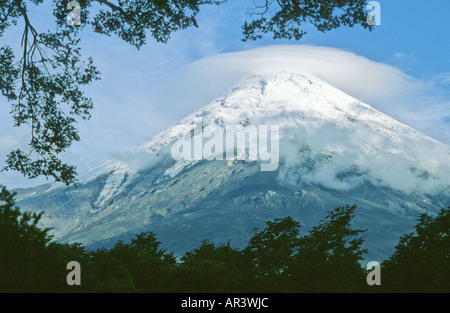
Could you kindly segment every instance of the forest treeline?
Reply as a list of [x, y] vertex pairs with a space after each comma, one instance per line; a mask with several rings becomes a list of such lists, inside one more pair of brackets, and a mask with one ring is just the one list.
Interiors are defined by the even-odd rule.
[[[206, 240], [198, 247], [177, 258], [162, 248], [154, 232], [147, 232], [136, 235], [129, 243], [119, 241], [110, 249], [88, 250], [80, 244], [68, 244], [53, 242], [48, 230], [37, 227], [42, 214], [22, 212], [15, 205], [14, 194], [2, 187], [0, 193], [0, 292], [219, 292], [285, 292], [449, 292], [450, 273], [449, 262], [450, 239], [449, 234], [450, 208], [442, 209], [437, 216], [421, 215], [413, 232], [401, 237], [391, 257], [381, 263], [380, 278], [381, 285], [368, 285], [366, 277], [373, 270], [367, 270], [361, 260], [368, 251], [362, 248], [364, 240], [361, 234], [366, 230], [354, 229], [351, 224], [357, 205], [337, 207], [306, 234], [300, 235], [300, 223], [289, 217], [267, 221], [265, 229], [256, 229], [245, 249], [237, 249], [228, 244], [219, 244]], [[72, 272], [65, 267], [71, 260], [80, 263], [80, 285], [69, 286], [65, 278]]]

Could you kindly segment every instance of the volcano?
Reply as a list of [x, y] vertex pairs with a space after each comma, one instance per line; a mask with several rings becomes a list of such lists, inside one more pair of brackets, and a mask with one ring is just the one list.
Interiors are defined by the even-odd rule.
[[[363, 103], [310, 74], [283, 71], [243, 77], [227, 92], [158, 135], [128, 152], [122, 160], [109, 160], [91, 172], [90, 177], [69, 188], [56, 183], [16, 190], [18, 205], [25, 211], [45, 211], [40, 225], [54, 228], [51, 232], [59, 242], [80, 242], [89, 248], [110, 247], [119, 240], [126, 241], [143, 231], [154, 231], [164, 247], [178, 255], [198, 247], [205, 238], [218, 243], [230, 242], [233, 247], [245, 247], [255, 227], [263, 228], [266, 221], [290, 215], [301, 223], [301, 233], [307, 232], [334, 207], [357, 204], [353, 227], [366, 230], [364, 248], [370, 249], [367, 259], [381, 261], [391, 254], [401, 235], [412, 231], [419, 215], [425, 212], [432, 215], [450, 204], [450, 147], [430, 138]], [[218, 143], [208, 159], [204, 154], [196, 155], [195, 133], [209, 134], [218, 129], [226, 129], [227, 133], [246, 130], [245, 145], [227, 156]], [[270, 159], [262, 160], [257, 152], [252, 159], [250, 126], [268, 134], [266, 154], [270, 152]], [[184, 139], [184, 154], [192, 147], [191, 158], [178, 155]], [[210, 141], [202, 140], [199, 152], [203, 149]], [[262, 165], [275, 164], [264, 171]]]

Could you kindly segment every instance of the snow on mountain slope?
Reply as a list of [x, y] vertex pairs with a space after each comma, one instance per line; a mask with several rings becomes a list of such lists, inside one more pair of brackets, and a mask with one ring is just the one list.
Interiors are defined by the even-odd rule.
[[[359, 176], [340, 179], [339, 176], [349, 170], [370, 176], [374, 183], [387, 185], [393, 188], [407, 192], [415, 191], [433, 193], [442, 192], [450, 186], [450, 166], [450, 148], [397, 121], [310, 75], [281, 72], [275, 74], [246, 77], [227, 93], [147, 142], [136, 147], [132, 153], [146, 157], [142, 152], [160, 153], [177, 139], [189, 132], [200, 120], [206, 132], [209, 126], [222, 127], [226, 125], [236, 126], [247, 125], [279, 125], [282, 130], [281, 158], [286, 162], [279, 176], [281, 182], [294, 182], [298, 175], [312, 183], [319, 183], [331, 188], [347, 189], [359, 182]], [[179, 161], [168, 172], [178, 172], [196, 162]], [[306, 171], [303, 166], [305, 158], [318, 158], [313, 171]]]
[[[110, 160], [93, 170], [90, 177], [80, 182], [75, 190], [52, 184], [18, 191], [19, 205], [27, 210], [46, 210], [42, 225], [54, 227], [54, 234], [58, 240], [95, 245], [127, 237], [136, 232], [151, 229], [161, 235], [160, 240], [175, 251], [192, 248], [203, 239], [226, 241], [232, 239], [237, 246], [245, 244], [254, 226], [260, 226], [268, 219], [289, 214], [300, 219], [306, 228], [316, 222], [335, 206], [356, 203], [361, 207], [356, 222], [363, 227], [372, 229], [367, 233], [371, 250], [378, 256], [386, 256], [400, 235], [410, 230], [418, 214], [425, 212], [435, 213], [450, 201], [450, 148], [404, 125], [309, 74], [278, 72], [245, 77], [225, 94], [150, 140], [136, 147], [119, 160]], [[237, 131], [246, 125], [278, 125], [280, 130], [279, 167], [274, 172], [262, 172], [256, 162], [234, 160], [174, 160], [171, 154], [171, 146], [200, 124], [204, 133], [226, 126]]]

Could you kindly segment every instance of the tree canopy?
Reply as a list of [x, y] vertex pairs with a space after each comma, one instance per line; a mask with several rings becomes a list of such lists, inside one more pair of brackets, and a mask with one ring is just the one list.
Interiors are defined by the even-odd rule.
[[450, 283], [450, 207], [441, 209], [438, 215], [433, 217], [426, 213], [421, 215], [415, 228], [414, 232], [403, 235], [400, 239], [395, 251], [391, 257], [382, 263], [386, 279], [385, 280], [388, 290], [395, 290], [400, 288], [407, 292], [448, 292]]
[[[17, 26], [19, 20], [23, 21], [24, 28], [20, 41], [22, 49], [17, 52], [7, 45], [0, 47], [0, 93], [10, 104], [14, 127], [30, 127], [31, 139], [26, 150], [16, 149], [8, 154], [4, 170], [17, 170], [30, 179], [43, 175], [69, 185], [76, 182], [76, 167], [62, 161], [60, 155], [80, 139], [76, 125], [80, 119], [89, 119], [93, 104], [92, 100], [82, 88], [100, 79], [100, 73], [91, 57], [83, 58], [80, 47], [80, 30], [86, 27], [97, 33], [109, 36], [116, 36], [138, 49], [147, 43], [149, 37], [158, 42], [166, 43], [173, 32], [199, 26], [197, 20], [198, 13], [205, 5], [223, 5], [227, 0], [151, 0], [115, 1], [105, 0], [53, 1], [54, 30], [41, 30], [34, 28], [29, 12], [44, 0], [0, 0], [0, 38], [9, 27]], [[250, 19], [242, 26], [243, 40], [257, 40], [268, 34], [272, 34], [274, 39], [299, 39], [306, 33], [302, 26], [309, 24], [323, 32], [343, 26], [360, 25], [370, 31], [373, 27], [366, 22], [365, 0], [282, 0], [272, 1], [267, 0], [255, 3], [249, 15]], [[76, 23], [70, 13], [74, 11], [81, 17]]]
[[[199, 247], [176, 257], [162, 248], [156, 234], [150, 231], [138, 234], [128, 243], [120, 241], [109, 249], [88, 250], [80, 244], [64, 244], [53, 241], [48, 228], [39, 227], [40, 214], [23, 213], [15, 205], [14, 195], [1, 186], [0, 191], [0, 292], [214, 292], [218, 293], [257, 292], [449, 292], [449, 246], [448, 237], [450, 208], [444, 209], [435, 217], [424, 215], [419, 219], [415, 232], [402, 236], [393, 255], [381, 264], [382, 286], [369, 286], [366, 282], [367, 273], [362, 261], [367, 250], [362, 248], [363, 239], [360, 235], [363, 231], [352, 227], [352, 220], [357, 206], [336, 207], [305, 235], [300, 233], [300, 223], [289, 216], [267, 221], [265, 229], [255, 230], [246, 247], [238, 250], [229, 243], [218, 244], [205, 239]], [[65, 279], [68, 274], [65, 266], [71, 261], [79, 262], [81, 269], [81, 285], [69, 286]]]

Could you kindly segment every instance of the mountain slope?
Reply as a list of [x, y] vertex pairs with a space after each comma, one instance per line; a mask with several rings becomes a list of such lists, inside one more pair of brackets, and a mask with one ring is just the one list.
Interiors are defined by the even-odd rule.
[[[356, 203], [358, 207], [355, 227], [370, 229], [365, 235], [371, 259], [381, 260], [390, 254], [400, 235], [410, 231], [419, 213], [428, 212], [433, 214], [450, 203], [450, 148], [404, 125], [349, 96], [311, 75], [284, 72], [245, 77], [224, 95], [128, 153], [126, 160], [110, 160], [92, 172], [90, 178], [79, 183], [77, 189], [64, 187], [56, 184], [18, 191], [19, 206], [26, 210], [45, 210], [42, 225], [54, 227], [54, 234], [58, 240], [70, 242], [76, 241], [96, 247], [132, 237], [136, 232], [153, 230], [168, 249], [180, 253], [198, 246], [201, 240], [208, 238], [217, 242], [229, 241], [236, 246], [246, 245], [254, 227], [263, 227], [266, 220], [290, 215], [300, 221], [304, 232], [314, 225], [330, 210], [337, 206]], [[204, 133], [221, 128], [237, 131], [249, 125], [278, 125], [280, 130], [279, 165], [275, 171], [261, 171], [261, 162], [244, 160], [174, 160], [170, 148], [192, 130], [200, 126]]]

